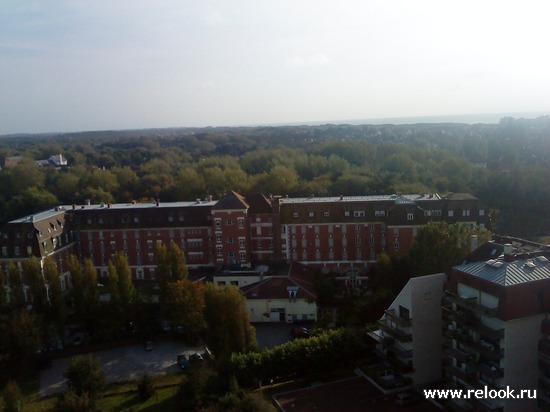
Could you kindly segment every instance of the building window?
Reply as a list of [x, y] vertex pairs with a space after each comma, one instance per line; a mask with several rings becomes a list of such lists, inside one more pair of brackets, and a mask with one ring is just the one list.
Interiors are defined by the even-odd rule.
[[222, 234], [220, 233], [216, 233], [216, 243], [222, 243]]
[[299, 213], [295, 212], [293, 214], [293, 218], [298, 218], [299, 217]]
[[20, 254], [20, 248], [17, 246], [14, 247], [14, 252], [15, 256], [19, 256]]
[[414, 214], [412, 213], [408, 213], [407, 216], [407, 220], [409, 220], [409, 221], [414, 219]]
[[309, 211], [308, 216], [311, 218], [315, 217], [315, 212], [310, 212]]
[[226, 219], [226, 225], [232, 225], [234, 224], [234, 220], [232, 219]]
[[318, 226], [315, 226], [315, 233], [318, 234], [320, 233], [320, 226], [316, 225]]
[[364, 217], [365, 215], [365, 211], [354, 211], [354, 217]]
[[375, 211], [375, 216], [377, 217], [381, 217], [385, 216], [385, 211], [383, 210], [379, 210]]
[[479, 212], [479, 216], [484, 216], [485, 214], [484, 210], [482, 209], [480, 209]]
[[233, 252], [228, 252], [228, 256], [229, 258], [233, 258], [235, 257], [235, 253]]
[[241, 261], [245, 261], [246, 259], [246, 253], [245, 251], [241, 251], [239, 252], [240, 256], [240, 259]]
[[221, 246], [217, 246], [217, 256], [223, 256], [223, 247]]
[[330, 212], [326, 211], [324, 213], [324, 217], [330, 217]]
[[154, 254], [152, 253], [148, 253], [148, 258], [150, 263], [151, 261], [151, 264], [154, 260]]
[[231, 243], [230, 244], [234, 243], [234, 238], [232, 237], [228, 237], [227, 239], [227, 243]]
[[361, 239], [360, 235], [357, 235], [355, 239], [355, 243], [356, 245], [360, 245], [361, 243]]
[[2, 256], [6, 257], [8, 254], [8, 248], [6, 246], [2, 246]]
[[454, 216], [454, 212], [453, 210], [449, 210], [448, 213], [448, 217], [452, 217]]
[[394, 248], [395, 250], [399, 250], [399, 239], [395, 238], [397, 239], [394, 239]]
[[139, 217], [134, 217], [133, 219], [134, 223], [139, 223], [140, 221]]
[[245, 238], [239, 238], [239, 247], [241, 248], [245, 248]]
[[238, 227], [242, 229], [243, 227], [244, 229], [244, 218], [238, 218]]
[[344, 216], [349, 217], [350, 215], [350, 211], [345, 211], [344, 214]]
[[462, 213], [463, 217], [469, 217], [470, 215], [470, 210], [463, 210]]
[[221, 219], [215, 219], [215, 227], [216, 229], [220, 229], [221, 227]]

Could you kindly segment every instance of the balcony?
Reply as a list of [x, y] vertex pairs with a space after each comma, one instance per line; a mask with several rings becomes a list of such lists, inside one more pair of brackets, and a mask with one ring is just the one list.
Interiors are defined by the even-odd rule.
[[472, 368], [467, 367], [459, 368], [452, 365], [444, 366], [445, 371], [463, 381], [471, 386], [475, 386], [477, 383], [477, 377], [476, 371]]
[[498, 360], [504, 356], [504, 349], [501, 349], [489, 343], [479, 342], [474, 341], [471, 336], [466, 333], [466, 331], [460, 330], [454, 330], [448, 332], [448, 336], [462, 343], [481, 355], [493, 360]]
[[462, 297], [450, 290], [445, 290], [446, 298], [453, 303], [465, 308], [471, 310], [479, 315], [483, 315], [489, 317], [496, 317], [498, 309], [496, 308], [489, 308], [478, 303], [477, 301], [477, 297]]
[[374, 352], [377, 356], [387, 362], [402, 374], [406, 374], [414, 371], [412, 364], [409, 360], [403, 359], [395, 355], [395, 353], [389, 351], [385, 352], [375, 349]]
[[385, 310], [385, 314], [386, 318], [391, 320], [393, 322], [402, 327], [409, 327], [413, 324], [412, 323], [411, 319], [409, 319], [403, 318], [397, 315], [395, 309], [387, 309], [389, 310]]
[[548, 357], [550, 360], [550, 339], [541, 339], [539, 342], [538, 347], [539, 354], [542, 356], [540, 357], [544, 356]]
[[379, 320], [378, 324], [381, 330], [388, 334], [392, 337], [401, 342], [412, 342], [412, 335], [410, 332], [406, 332], [398, 328], [388, 325], [386, 320]]
[[376, 341], [376, 342], [385, 346], [389, 345], [393, 345], [395, 341], [394, 339], [388, 336], [385, 336], [381, 330], [377, 327], [372, 327], [367, 329], [367, 335]]
[[482, 324], [480, 319], [474, 316], [474, 314], [462, 311], [456, 311], [449, 307], [442, 307], [443, 318], [448, 321], [454, 321], [461, 325], [465, 326], [481, 335], [494, 340], [501, 340], [504, 336], [504, 329], [495, 329]]

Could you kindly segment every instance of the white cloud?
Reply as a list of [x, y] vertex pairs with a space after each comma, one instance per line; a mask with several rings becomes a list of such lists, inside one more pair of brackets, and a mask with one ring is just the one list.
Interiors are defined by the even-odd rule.
[[217, 27], [223, 25], [226, 21], [226, 20], [225, 16], [218, 12], [209, 12], [203, 16], [204, 21], [208, 27]]
[[330, 59], [324, 54], [321, 53], [316, 55], [304, 56], [295, 55], [291, 56], [287, 56], [285, 60], [285, 67], [292, 68], [307, 68], [323, 66], [330, 64]]

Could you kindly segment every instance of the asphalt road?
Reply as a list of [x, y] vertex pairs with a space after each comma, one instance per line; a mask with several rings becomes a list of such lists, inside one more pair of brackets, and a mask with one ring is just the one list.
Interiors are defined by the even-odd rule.
[[[143, 345], [135, 345], [95, 352], [93, 354], [101, 359], [103, 369], [109, 382], [123, 381], [137, 379], [146, 373], [150, 375], [160, 375], [180, 370], [176, 363], [177, 356], [184, 353], [189, 354], [196, 352], [203, 352], [203, 347], [186, 347], [182, 342], [172, 341], [155, 342], [155, 349], [149, 352], [145, 351]], [[67, 368], [71, 358], [53, 359], [52, 368], [42, 371], [40, 379], [40, 396], [49, 395], [61, 392], [66, 389], [65, 379], [63, 375]]]

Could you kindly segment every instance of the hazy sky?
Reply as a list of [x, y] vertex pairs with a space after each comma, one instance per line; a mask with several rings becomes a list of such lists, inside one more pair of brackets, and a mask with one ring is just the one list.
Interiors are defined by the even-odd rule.
[[485, 113], [550, 111], [550, 25], [548, 21], [550, 4], [543, 1], [403, 1], [381, 0], [340, 1], [182, 0], [0, 0], [0, 134], [14, 133], [162, 127], [239, 125], [414, 116]]

